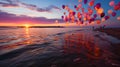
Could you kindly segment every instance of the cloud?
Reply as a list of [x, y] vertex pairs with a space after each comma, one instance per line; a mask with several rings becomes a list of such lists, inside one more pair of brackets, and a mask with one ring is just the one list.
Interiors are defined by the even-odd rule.
[[51, 12], [52, 9], [61, 10], [61, 9], [56, 6], [52, 5], [49, 6], [45, 8], [41, 8], [35, 5], [31, 4], [24, 3], [18, 0], [3, 0], [7, 2], [8, 3], [0, 2], [0, 6], [3, 7], [15, 7], [13, 8], [17, 7], [21, 7], [26, 8], [30, 10], [33, 10], [39, 12]]
[[7, 23], [21, 23], [28, 22], [40, 24], [50, 24], [55, 22], [55, 20], [59, 20], [57, 21], [62, 22], [62, 19], [48, 19], [44, 17], [29, 17], [24, 15], [18, 16], [14, 15], [16, 14], [11, 14], [4, 12], [0, 11], [0, 23], [4, 23], [2, 22]]

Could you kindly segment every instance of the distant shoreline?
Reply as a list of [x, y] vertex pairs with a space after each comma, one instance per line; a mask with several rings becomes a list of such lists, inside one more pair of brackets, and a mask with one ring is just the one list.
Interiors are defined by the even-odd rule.
[[[28, 28], [66, 28], [63, 26], [31, 26]], [[0, 28], [27, 28], [24, 26], [0, 26]]]

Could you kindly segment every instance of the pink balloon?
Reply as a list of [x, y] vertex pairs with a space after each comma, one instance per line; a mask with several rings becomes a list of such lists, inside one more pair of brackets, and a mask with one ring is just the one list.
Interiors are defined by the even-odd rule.
[[117, 19], [118, 20], [120, 21], [120, 16], [118, 16]]
[[116, 2], [113, 1], [109, 2], [110, 7], [111, 6], [114, 6], [116, 4], [114, 3]]
[[78, 2], [82, 2], [82, 0], [78, 0]]
[[79, 3], [78, 8], [81, 8], [82, 6], [82, 4], [80, 4]]

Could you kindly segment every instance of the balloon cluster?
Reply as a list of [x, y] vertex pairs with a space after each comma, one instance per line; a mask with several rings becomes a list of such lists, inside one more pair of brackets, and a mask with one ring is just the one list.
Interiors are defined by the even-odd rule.
[[[87, 24], [85, 23], [89, 24], [95, 22], [98, 24], [100, 24], [100, 23], [105, 21], [111, 18], [110, 17], [110, 16], [115, 17], [116, 15], [116, 11], [120, 10], [120, 3], [119, 1], [116, 5], [114, 1], [115, 0], [111, 0], [109, 3], [109, 6], [113, 8], [113, 9], [108, 10], [108, 12], [109, 13], [105, 14], [104, 9], [101, 4], [102, 3], [96, 3], [95, 5], [95, 0], [89, 0], [91, 1], [85, 0], [81, 1], [83, 0], [78, 0], [79, 4], [78, 5], [74, 5], [74, 10], [70, 8], [70, 7], [66, 5], [62, 5], [62, 8], [68, 12], [64, 12], [64, 16], [63, 14], [62, 19], [66, 22], [72, 22], [72, 23], [76, 22], [78, 24], [85, 24], [83, 23]], [[83, 1], [83, 4], [87, 4], [88, 5], [87, 9], [84, 8], [82, 4]], [[116, 18], [118, 19], [119, 20], [120, 20], [120, 16]]]

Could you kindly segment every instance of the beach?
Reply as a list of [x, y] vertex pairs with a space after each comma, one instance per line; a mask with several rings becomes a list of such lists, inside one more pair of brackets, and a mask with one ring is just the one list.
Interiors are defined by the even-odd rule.
[[[35, 28], [34, 30], [32, 29], [26, 30], [26, 28], [24, 34], [21, 32], [23, 34], [18, 33], [17, 32], [16, 37], [19, 37], [20, 41], [18, 39], [17, 41], [19, 42], [13, 42], [17, 38], [13, 37], [15, 39], [9, 40], [13, 43], [7, 44], [10, 46], [8, 46], [4, 43], [0, 43], [3, 45], [1, 46], [0, 47], [2, 52], [0, 52], [1, 53], [0, 58], [0, 66], [3, 67], [120, 67], [120, 63], [119, 58], [120, 60], [119, 50], [115, 48], [120, 44], [120, 40], [117, 38], [113, 36], [109, 35], [105, 32], [99, 31], [94, 31], [90, 29], [68, 28], [53, 29], [55, 28], [47, 29], [43, 29]], [[11, 31], [24, 31], [24, 29], [18, 29], [20, 30], [15, 29], [17, 30], [10, 30], [9, 32]], [[26, 38], [21, 41], [20, 37], [21, 38], [25, 38], [21, 36], [25, 35], [25, 37]], [[10, 51], [8, 53], [8, 50], [12, 50]], [[5, 31], [2, 32], [6, 32], [6, 29]], [[34, 32], [38, 31], [37, 32], [37, 33]], [[11, 34], [12, 37], [13, 34]], [[7, 32], [8, 33], [8, 29]], [[42, 31], [44, 32], [41, 32]], [[15, 36], [15, 33], [14, 35]], [[35, 35], [37, 36], [34, 36]]]

